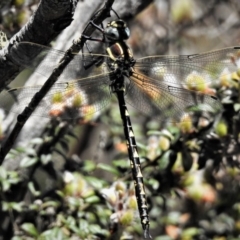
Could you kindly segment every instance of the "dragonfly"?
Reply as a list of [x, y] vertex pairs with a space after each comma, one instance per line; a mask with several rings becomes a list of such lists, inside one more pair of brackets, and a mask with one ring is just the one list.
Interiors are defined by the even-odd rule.
[[[148, 208], [139, 154], [126, 102], [144, 113], [157, 118], [164, 122], [177, 122], [192, 121], [196, 112], [202, 115], [221, 109], [221, 104], [211, 86], [226, 78], [239, 79], [240, 47], [232, 47], [200, 54], [173, 56], [153, 56], [135, 59], [131, 50], [126, 41], [130, 36], [130, 31], [126, 23], [120, 18], [108, 23], [105, 28], [97, 27], [102, 33], [104, 37], [100, 39], [88, 37], [88, 41], [98, 41], [106, 44], [106, 51], [104, 55], [91, 53], [83, 54], [75, 54], [71, 62], [66, 66], [57, 83], [55, 83], [36, 108], [34, 115], [49, 117], [58, 117], [63, 119], [82, 118], [86, 116], [92, 116], [109, 104], [112, 94], [116, 95], [125, 134], [135, 191], [142, 227], [144, 231], [144, 238], [150, 238]], [[26, 56], [36, 50], [40, 54], [33, 60], [19, 58], [14, 61], [23, 66], [35, 68], [37, 72], [47, 77], [58, 65], [58, 60], [64, 56], [65, 52], [34, 43], [21, 41], [20, 46], [27, 47]], [[36, 92], [40, 90], [42, 86], [31, 86], [29, 87], [15, 88], [4, 91], [0, 107], [4, 108], [6, 104], [13, 95], [18, 97], [12, 111], [18, 113], [22, 111]]]

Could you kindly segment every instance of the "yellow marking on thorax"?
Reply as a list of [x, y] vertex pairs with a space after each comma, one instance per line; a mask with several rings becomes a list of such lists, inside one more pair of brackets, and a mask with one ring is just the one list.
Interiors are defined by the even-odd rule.
[[114, 55], [112, 53], [111, 49], [108, 47], [106, 50], [109, 56], [112, 60], [116, 61], [116, 59]]
[[123, 50], [120, 44], [118, 43], [116, 43], [116, 44], [120, 50], [120, 52], [121, 58], [124, 54]]
[[128, 54], [131, 59], [133, 56], [133, 54], [130, 48], [128, 48]]

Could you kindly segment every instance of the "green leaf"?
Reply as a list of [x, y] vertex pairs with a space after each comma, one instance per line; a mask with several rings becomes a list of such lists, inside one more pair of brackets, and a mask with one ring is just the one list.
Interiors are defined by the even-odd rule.
[[[92, 224], [89, 226], [89, 230], [93, 233], [95, 234], [99, 234], [99, 233], [103, 235], [103, 236], [107, 236], [109, 235], [109, 231], [106, 229], [100, 228], [102, 227], [96, 224]], [[106, 238], [107, 240], [107, 237]]]
[[73, 224], [68, 227], [74, 232], [78, 234], [82, 232], [81, 231], [75, 224]]
[[43, 165], [45, 165], [52, 161], [52, 155], [50, 154], [46, 154], [48, 155], [43, 154], [42, 156], [41, 154], [40, 160]]
[[39, 145], [43, 143], [43, 139], [41, 138], [35, 138], [31, 140], [30, 143], [33, 144]]
[[20, 167], [23, 168], [27, 168], [31, 166], [32, 166], [38, 162], [39, 158], [35, 157], [29, 158], [31, 157], [25, 157], [21, 160], [20, 165]]
[[156, 120], [153, 119], [149, 121], [148, 120], [146, 125], [147, 129], [159, 129], [159, 122], [155, 119]]
[[118, 159], [120, 160], [116, 160], [112, 161], [113, 165], [117, 167], [126, 168], [128, 169], [130, 166], [129, 160], [127, 159]]
[[156, 189], [154, 190], [158, 189], [160, 184], [158, 180], [151, 178], [150, 179], [145, 181], [144, 179], [144, 182], [148, 182], [146, 183], [152, 187], [150, 188]]
[[0, 182], [1, 180], [2, 179], [6, 179], [8, 174], [5, 168], [1, 166], [0, 169]]
[[27, 150], [23, 147], [19, 147], [21, 146], [17, 147], [16, 149], [12, 149], [11, 151], [12, 153], [17, 155], [17, 154], [21, 153], [25, 153], [26, 151]]
[[86, 230], [87, 230], [89, 225], [87, 221], [84, 219], [80, 219], [79, 221], [80, 229], [86, 232]]
[[155, 131], [151, 130], [147, 132], [147, 136], [148, 135], [163, 136], [169, 138], [167, 139], [173, 140], [174, 138], [171, 132], [166, 129], [161, 130], [163, 131]]
[[98, 189], [102, 189], [105, 184], [105, 181], [102, 180], [98, 178], [87, 176], [89, 177], [85, 177], [85, 180], [92, 186], [94, 187], [92, 188]]
[[42, 239], [41, 237], [45, 237], [43, 239], [45, 240], [60, 239], [67, 239], [62, 230], [63, 229], [61, 229], [57, 227], [54, 228], [49, 230], [47, 230], [40, 235], [40, 238], [41, 239]]
[[11, 208], [9, 203], [4, 201], [2, 201], [2, 209], [3, 211], [7, 211]]
[[23, 208], [22, 203], [17, 203], [13, 202], [12, 205], [12, 209], [13, 209], [18, 212], [22, 212]]
[[2, 180], [2, 188], [3, 192], [4, 192], [9, 190], [11, 185], [9, 181], [8, 180], [4, 180], [3, 182]]
[[10, 239], [12, 240], [24, 240], [24, 239], [18, 236], [14, 236], [14, 237]]
[[158, 163], [160, 169], [164, 169], [168, 166], [169, 162], [169, 158], [171, 153], [172, 152], [168, 150], [168, 151], [165, 152], [161, 158], [160, 162], [159, 160]]
[[21, 182], [21, 178], [19, 177], [17, 172], [7, 172], [9, 173], [8, 180], [10, 184], [16, 184], [20, 182]]
[[161, 131], [153, 130], [149, 130], [148, 132], [147, 130], [147, 135], [161, 135]]
[[75, 225], [76, 225], [76, 219], [74, 217], [70, 216], [68, 217], [67, 218], [66, 223], [68, 226]]
[[33, 203], [35, 204], [30, 204], [29, 206], [29, 210], [34, 211], [39, 211], [39, 210], [41, 206], [39, 204]]
[[36, 150], [33, 148], [25, 148], [25, 153], [31, 156], [36, 156]]
[[9, 178], [12, 178], [10, 179], [14, 178], [18, 178], [19, 176], [18, 172], [16, 171], [8, 171]]
[[38, 237], [39, 235], [39, 234], [35, 226], [31, 223], [25, 223], [21, 225], [21, 229], [23, 230], [28, 234], [34, 237]]
[[162, 221], [166, 224], [178, 224], [179, 222], [180, 212], [174, 211], [171, 212], [166, 216], [162, 218]]
[[142, 144], [138, 142], [137, 145], [138, 148], [146, 152], [147, 150], [147, 146], [144, 144]]
[[90, 172], [96, 169], [96, 163], [92, 162], [94, 161], [89, 160], [85, 160], [84, 163], [83, 171], [88, 172]]
[[169, 133], [172, 134], [174, 137], [175, 135], [175, 138], [179, 136], [180, 135], [180, 131], [178, 127], [171, 125], [170, 127], [169, 125], [167, 131], [171, 132]]
[[44, 202], [42, 205], [42, 208], [53, 207], [57, 208], [60, 204], [58, 201], [46, 201], [48, 202]]
[[240, 104], [239, 103], [235, 103], [234, 106], [234, 108], [235, 112], [239, 112], [240, 108]]
[[28, 185], [28, 187], [31, 193], [35, 196], [36, 196], [36, 197], [40, 195], [42, 193], [40, 191], [36, 191], [35, 188], [34, 184], [32, 183], [34, 182], [29, 182]]
[[67, 198], [68, 204], [72, 207], [79, 207], [81, 203], [81, 200], [78, 198], [73, 197], [69, 197]]
[[64, 195], [63, 191], [58, 190], [54, 191], [56, 192], [56, 194], [62, 198], [64, 197]]
[[200, 233], [200, 229], [192, 227], [190, 228], [186, 228], [188, 229], [183, 230], [182, 235], [183, 239], [184, 237], [189, 238], [199, 234]]
[[100, 199], [99, 197], [95, 196], [92, 196], [85, 198], [85, 202], [88, 203], [98, 203]]
[[116, 168], [108, 164], [100, 163], [98, 165], [97, 163], [97, 168], [100, 169], [113, 173], [116, 175], [118, 175], [118, 171], [115, 169]]

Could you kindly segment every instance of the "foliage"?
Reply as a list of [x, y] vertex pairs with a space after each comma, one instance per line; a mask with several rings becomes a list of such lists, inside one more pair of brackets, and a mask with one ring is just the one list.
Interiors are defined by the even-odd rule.
[[[79, 123], [65, 122], [54, 119], [49, 123], [41, 137], [32, 139], [27, 148], [19, 147], [11, 151], [7, 159], [15, 159], [21, 162], [18, 170], [14, 171], [7, 171], [4, 167], [0, 167], [1, 205], [1, 218], [8, 216], [12, 224], [3, 232], [15, 240], [32, 239], [142, 239], [142, 231], [139, 219], [134, 191], [129, 170], [127, 150], [122, 130], [121, 120], [117, 110], [117, 106], [114, 101], [111, 107], [98, 118], [97, 123], [90, 122], [79, 129]], [[137, 115], [136, 111], [131, 109], [136, 137], [139, 142], [139, 153], [142, 157], [143, 171], [150, 212], [150, 228], [155, 240], [179, 239], [183, 240], [200, 239], [238, 239], [240, 235], [240, 227], [239, 144], [240, 121], [239, 116], [239, 97], [240, 81], [239, 77], [221, 80], [215, 88], [216, 94], [223, 105], [222, 111], [217, 115], [209, 117], [205, 122], [201, 115], [195, 120], [186, 125], [169, 124], [164, 127], [156, 120]], [[177, 16], [173, 17], [175, 22], [182, 24], [194, 17], [188, 8], [187, 16], [173, 11]], [[91, 132], [97, 129], [100, 124], [107, 126], [98, 136], [93, 139]], [[90, 140], [90, 145], [94, 146], [85, 156], [83, 151], [87, 149], [86, 139]], [[30, 177], [18, 173], [31, 168]], [[21, 1], [15, 1], [18, 7]], [[132, 39], [133, 48], [137, 49]], [[21, 196], [15, 200], [14, 195]], [[82, 150], [79, 154], [78, 148]]]

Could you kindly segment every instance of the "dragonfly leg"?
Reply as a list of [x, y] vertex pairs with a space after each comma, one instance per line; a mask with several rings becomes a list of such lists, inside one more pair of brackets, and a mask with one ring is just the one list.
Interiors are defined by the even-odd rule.
[[92, 25], [94, 27], [102, 33], [104, 33], [103, 25], [101, 23], [101, 27], [96, 24], [95, 24], [93, 20], [92, 20], [90, 21], [89, 21], [88, 25]]
[[97, 25], [92, 21], [90, 21], [87, 26], [86, 28], [90, 25], [91, 25], [101, 32], [103, 36], [101, 39], [97, 38], [96, 38], [82, 34], [84, 35], [80, 36], [86, 40], [93, 41], [101, 42], [105, 42], [104, 32], [105, 34], [105, 32], [103, 28], [103, 26], [101, 23], [101, 27]]
[[94, 55], [93, 57], [92, 52], [87, 42], [88, 40], [91, 41], [100, 42], [104, 43], [105, 41], [105, 39], [103, 25], [102, 23], [100, 28], [98, 25], [97, 25], [92, 21], [90, 21], [88, 25], [91, 24], [93, 26], [102, 33], [102, 38], [95, 38], [90, 36], [84, 35], [80, 36], [85, 39], [85, 44], [87, 49], [89, 53], [92, 57], [92, 62], [88, 64], [84, 61], [84, 52], [82, 49], [83, 64], [83, 66], [86, 70], [94, 65], [98, 66], [103, 62], [103, 58], [101, 57], [94, 59]]
[[[102, 39], [90, 37], [91, 36], [82, 35], [81, 37], [85, 39], [90, 41], [103, 42], [106, 40], [103, 38]], [[85, 42], [85, 44], [86, 44], [86, 43]]]

